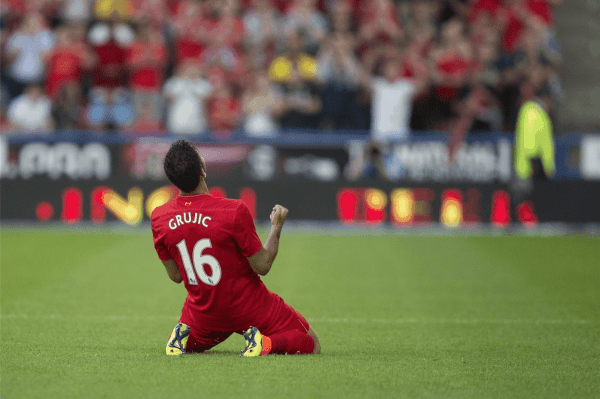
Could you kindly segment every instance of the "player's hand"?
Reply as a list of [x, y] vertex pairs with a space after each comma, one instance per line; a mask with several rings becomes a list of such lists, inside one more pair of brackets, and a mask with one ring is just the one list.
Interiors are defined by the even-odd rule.
[[275, 205], [271, 213], [270, 218], [272, 226], [282, 227], [288, 215], [289, 211], [288, 209], [280, 205]]

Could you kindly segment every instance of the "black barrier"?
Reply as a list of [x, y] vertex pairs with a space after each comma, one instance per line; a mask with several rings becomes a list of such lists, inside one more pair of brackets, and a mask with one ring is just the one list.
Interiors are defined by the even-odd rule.
[[[243, 177], [250, 181], [296, 181], [300, 180], [326, 182], [364, 180], [373, 178], [372, 165], [381, 163], [380, 177], [395, 181], [436, 183], [455, 182], [488, 183], [510, 181], [512, 174], [511, 160], [512, 148], [509, 141], [501, 137], [495, 141], [490, 139], [464, 145], [458, 153], [454, 163], [449, 166], [447, 148], [444, 141], [421, 141], [374, 147], [361, 141], [319, 146], [287, 143], [269, 144], [236, 143], [222, 144], [195, 144], [206, 160], [208, 169], [212, 177]], [[162, 160], [170, 145], [170, 141], [141, 141], [132, 143], [110, 144], [95, 142], [80, 144], [69, 142], [47, 143], [35, 141], [27, 143], [4, 144], [5, 150], [0, 161], [0, 172], [3, 179], [14, 180], [27, 180], [36, 176], [43, 176], [53, 180], [64, 176], [76, 181], [94, 178], [101, 181], [121, 177], [125, 178], [163, 180]]]
[[[600, 222], [600, 181], [564, 180], [553, 182], [537, 181], [530, 189], [515, 188], [511, 165], [512, 147], [505, 134], [474, 139], [461, 148], [456, 161], [449, 166], [445, 143], [438, 137], [421, 137], [412, 141], [388, 146], [390, 157], [374, 165], [369, 144], [351, 137], [333, 137], [327, 142], [322, 138], [311, 144], [308, 140], [279, 139], [262, 142], [201, 143], [196, 145], [207, 160], [208, 182], [213, 194], [244, 199], [259, 220], [266, 220], [273, 205], [278, 202], [290, 208], [290, 218], [301, 220], [341, 221], [347, 223], [391, 223], [398, 226], [440, 222], [449, 226], [489, 223], [501, 227], [516, 222], [532, 225], [538, 222]], [[1, 214], [3, 220], [63, 221], [69, 223], [92, 220], [95, 224], [117, 219], [133, 225], [147, 219], [152, 209], [177, 194], [164, 177], [162, 160], [169, 146], [170, 140], [147, 140], [129, 141], [122, 138], [65, 141], [58, 136], [42, 138], [0, 138]], [[595, 164], [590, 161], [588, 169], [593, 176]]]

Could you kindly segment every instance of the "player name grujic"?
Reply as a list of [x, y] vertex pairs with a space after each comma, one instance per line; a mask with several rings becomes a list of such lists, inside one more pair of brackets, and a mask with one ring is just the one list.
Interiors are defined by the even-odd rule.
[[192, 217], [192, 212], [185, 212], [177, 215], [175, 217], [170, 219], [168, 223], [170, 229], [175, 230], [179, 226], [185, 224], [196, 224], [201, 225], [208, 228], [207, 222], [211, 220], [211, 216], [204, 216], [200, 213], [194, 212]]

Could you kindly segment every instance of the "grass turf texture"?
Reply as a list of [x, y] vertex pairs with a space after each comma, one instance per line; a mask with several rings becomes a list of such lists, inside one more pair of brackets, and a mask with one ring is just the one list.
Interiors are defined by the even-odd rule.
[[104, 232], [21, 231], [4, 229], [1, 234], [1, 294], [2, 398], [161, 398], [234, 397], [293, 398], [320, 397], [366, 398], [398, 397], [463, 398], [598, 398], [600, 394], [600, 239], [585, 237], [546, 238], [532, 237], [364, 237], [284, 235], [275, 266], [264, 282], [305, 315], [320, 336], [323, 352], [320, 356], [275, 356], [245, 359], [237, 356], [244, 344], [242, 336], [236, 335], [206, 354], [167, 357], [163, 349], [176, 321], [185, 296], [184, 286], [171, 283], [154, 253], [150, 233], [121, 235]]

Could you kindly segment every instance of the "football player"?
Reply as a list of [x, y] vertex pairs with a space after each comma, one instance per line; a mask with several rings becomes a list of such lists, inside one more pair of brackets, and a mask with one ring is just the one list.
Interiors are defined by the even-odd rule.
[[263, 246], [257, 234], [252, 217], [246, 205], [240, 200], [212, 197], [204, 180], [207, 176], [205, 162], [191, 142], [179, 140], [172, 144], [164, 160], [164, 169], [167, 177], [181, 191], [177, 197], [153, 211], [151, 221], [154, 245], [170, 279], [176, 283], [183, 282], [188, 292], [179, 321], [169, 339], [165, 350], [168, 355], [203, 352], [224, 341], [233, 333], [243, 334], [247, 344], [240, 355], [249, 357], [272, 354], [320, 354], [320, 344], [317, 336], [304, 317], [277, 295], [266, 288], [260, 277], [270, 271], [278, 251], [280, 235], [289, 210], [280, 205], [275, 205], [270, 216], [272, 226]]

